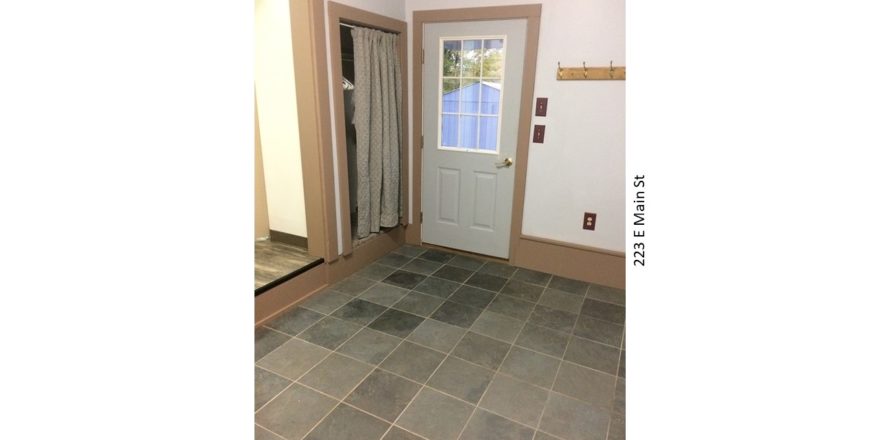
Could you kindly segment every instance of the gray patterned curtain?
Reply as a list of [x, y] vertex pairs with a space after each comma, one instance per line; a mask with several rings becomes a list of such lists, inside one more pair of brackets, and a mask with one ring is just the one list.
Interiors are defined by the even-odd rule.
[[355, 69], [354, 116], [357, 144], [357, 200], [358, 212], [357, 237], [362, 238], [379, 231], [381, 227], [393, 227], [399, 224], [402, 206], [402, 197], [400, 189], [400, 155], [402, 139], [401, 123], [402, 87], [401, 70], [398, 57], [399, 36], [375, 30], [363, 28], [353, 28], [352, 33], [354, 44], [353, 51]]

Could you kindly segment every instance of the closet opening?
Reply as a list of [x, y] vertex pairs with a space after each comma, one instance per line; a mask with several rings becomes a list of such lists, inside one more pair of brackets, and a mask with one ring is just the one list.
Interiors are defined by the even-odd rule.
[[405, 30], [391, 30], [355, 21], [344, 21], [341, 16], [338, 22], [339, 68], [333, 73], [336, 80], [331, 85], [339, 96], [335, 100], [340, 109], [336, 111], [337, 156], [339, 164], [343, 254], [350, 254], [353, 249], [382, 234], [406, 223], [406, 183], [408, 176], [406, 146], [405, 50], [406, 44]]

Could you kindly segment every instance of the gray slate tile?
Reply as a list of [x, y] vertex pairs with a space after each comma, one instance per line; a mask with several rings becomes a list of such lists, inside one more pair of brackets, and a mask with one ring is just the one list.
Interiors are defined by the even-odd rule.
[[352, 296], [356, 296], [374, 284], [375, 280], [368, 279], [353, 275], [330, 286], [331, 289]]
[[489, 387], [479, 406], [533, 428], [537, 427], [540, 419], [542, 410], [548, 397], [548, 391], [530, 384], [502, 375], [496, 375]]
[[446, 264], [462, 268], [469, 270], [476, 271], [484, 265], [485, 261], [480, 259], [461, 255], [456, 255]]
[[394, 286], [380, 282], [371, 287], [361, 294], [358, 298], [367, 301], [389, 307], [405, 296], [406, 296], [409, 290], [401, 287]]
[[568, 362], [562, 362], [556, 381], [553, 386], [553, 390], [560, 393], [589, 403], [598, 408], [610, 411], [613, 403], [615, 383], [615, 376], [603, 373]]
[[471, 418], [461, 436], [459, 440], [479, 440], [494, 439], [517, 440], [532, 440], [535, 430], [488, 412], [478, 408]]
[[357, 298], [351, 300], [333, 313], [330, 316], [352, 322], [364, 326], [368, 324], [386, 310], [386, 307], [367, 301]]
[[300, 439], [326, 414], [336, 405], [336, 401], [298, 384], [293, 384], [255, 414], [255, 422], [288, 439]]
[[261, 326], [255, 329], [255, 362], [259, 360], [291, 338], [289, 335], [282, 334]]
[[369, 328], [376, 330], [401, 338], [405, 338], [417, 327], [418, 327], [425, 318], [405, 312], [393, 309], [388, 309], [370, 324]]
[[377, 263], [390, 267], [399, 268], [408, 263], [412, 260], [412, 258], [402, 255], [395, 253], [389, 253], [377, 260]]
[[383, 265], [379, 263], [374, 263], [360, 270], [357, 275], [361, 277], [376, 281], [380, 281], [385, 278], [396, 270], [396, 268], [388, 266]]
[[550, 281], [549, 287], [584, 297], [590, 284], [586, 282], [562, 277], [554, 275]]
[[428, 382], [428, 385], [451, 395], [476, 404], [487, 388], [494, 374], [491, 370], [478, 366], [451, 356], [446, 358]]
[[570, 333], [575, 325], [577, 318], [576, 314], [554, 309], [540, 305], [536, 305], [533, 310], [528, 320], [530, 323], [550, 328], [565, 333]]
[[497, 369], [501, 364], [509, 349], [511, 344], [500, 341], [472, 332], [468, 332], [458, 344], [451, 354], [458, 357], [493, 370]]
[[480, 309], [485, 308], [492, 300], [497, 295], [493, 292], [467, 285], [462, 285], [455, 293], [448, 298], [450, 300], [461, 304]]
[[522, 300], [532, 302], [538, 302], [544, 290], [544, 287], [517, 280], [512, 279], [501, 289], [500, 294], [507, 295]]
[[399, 345], [401, 339], [387, 334], [366, 328], [364, 328], [357, 334], [340, 347], [337, 351], [344, 354], [373, 365], [378, 365]]
[[405, 341], [401, 345], [384, 360], [380, 367], [417, 382], [424, 383], [431, 375], [444, 358], [446, 354]]
[[621, 324], [625, 324], [625, 308], [621, 306], [587, 298], [585, 300], [581, 310], [581, 314], [591, 317], [614, 323]]
[[547, 285], [552, 275], [545, 273], [522, 268], [518, 268], [517, 270], [511, 278], [512, 279], [517, 280], [539, 285], [543, 287]]
[[441, 263], [445, 263], [452, 259], [456, 255], [450, 253], [433, 249], [430, 249], [420, 255], [419, 258]]
[[324, 317], [325, 315], [314, 311], [298, 307], [295, 307], [276, 318], [266, 325], [268, 327], [290, 335], [295, 336]]
[[481, 310], [451, 301], [445, 301], [431, 316], [430, 318], [464, 328], [469, 328], [481, 313]]
[[433, 296], [412, 291], [393, 305], [393, 308], [421, 316], [426, 317], [430, 316], [444, 301], [443, 299]]
[[447, 353], [455, 346], [466, 331], [465, 329], [432, 319], [425, 319], [406, 339], [438, 350]]
[[555, 358], [529, 350], [514, 346], [511, 350], [501, 367], [499, 371], [529, 383], [545, 388], [551, 388], [556, 374], [561, 362], [559, 359]]
[[308, 343], [297, 338], [293, 338], [256, 363], [257, 365], [287, 378], [295, 380], [319, 362], [331, 352], [322, 347]]
[[445, 265], [438, 270], [432, 274], [432, 276], [456, 282], [461, 283], [468, 279], [474, 272], [470, 270], [465, 269], [453, 266]]
[[401, 269], [404, 270], [425, 275], [430, 275], [440, 268], [443, 264], [427, 260], [416, 258], [402, 267]]
[[301, 333], [298, 337], [304, 340], [323, 347], [333, 350], [340, 346], [344, 342], [360, 330], [362, 327], [353, 323], [332, 317], [326, 317]]
[[365, 377], [373, 370], [372, 366], [338, 354], [333, 353], [302, 377], [299, 382], [339, 399], [344, 397]]
[[504, 278], [499, 277], [483, 273], [474, 273], [465, 283], [465, 284], [480, 288], [494, 292], [499, 292], [505, 285], [508, 281]]
[[427, 278], [414, 288], [414, 290], [419, 292], [424, 293], [446, 299], [455, 292], [462, 284], [432, 276]]
[[473, 406], [447, 396], [425, 387], [401, 416], [397, 423], [402, 427], [432, 440], [455, 440], [464, 426], [473, 410]]
[[587, 292], [586, 297], [600, 301], [611, 303], [622, 306], [625, 306], [625, 290], [593, 284], [591, 284]]
[[325, 291], [315, 294], [300, 305], [300, 307], [325, 314], [330, 314], [338, 308], [348, 302], [351, 298], [344, 294], [331, 290], [325, 290]]
[[551, 393], [546, 406], [539, 429], [566, 440], [604, 440], [610, 420], [608, 413], [588, 404], [557, 393]]
[[402, 270], [398, 270], [385, 278], [382, 282], [409, 290], [414, 288], [426, 278], [426, 275], [419, 274]]
[[340, 404], [305, 438], [309, 440], [379, 440], [391, 424], [357, 410], [345, 404]]
[[540, 305], [571, 313], [578, 314], [581, 308], [583, 302], [583, 298], [579, 296], [551, 288], [547, 288], [542, 295], [538, 303]]
[[565, 353], [564, 359], [593, 369], [605, 372], [612, 375], [616, 375], [620, 350], [589, 340], [573, 336]]
[[503, 278], [509, 279], [513, 275], [517, 268], [513, 266], [507, 264], [495, 262], [488, 262], [480, 268], [477, 272], [497, 276]]
[[526, 323], [515, 343], [517, 345], [537, 351], [555, 357], [563, 357], [568, 339], [568, 335], [549, 329]]
[[255, 367], [255, 411], [264, 405], [289, 385], [291, 381], [261, 368]]
[[514, 342], [517, 335], [524, 324], [524, 322], [504, 315], [486, 310], [480, 316], [471, 327], [471, 331], [492, 337], [507, 342]]
[[505, 315], [517, 319], [525, 321], [529, 316], [535, 304], [508, 296], [502, 294], [497, 296], [487, 308], [487, 310]]
[[577, 336], [592, 340], [616, 347], [620, 345], [623, 337], [623, 332], [624, 326], [590, 317], [585, 315], [581, 315], [576, 323], [573, 333]]
[[396, 426], [392, 426], [388, 433], [381, 440], [423, 440], [423, 438], [402, 429]]
[[416, 394], [421, 386], [407, 379], [379, 370], [375, 370], [344, 400], [352, 405], [388, 421], [394, 421]]

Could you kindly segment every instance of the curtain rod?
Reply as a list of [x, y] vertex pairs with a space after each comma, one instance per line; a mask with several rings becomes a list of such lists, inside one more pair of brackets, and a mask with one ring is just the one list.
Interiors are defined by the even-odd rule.
[[375, 30], [381, 32], [393, 35], [399, 35], [399, 33], [395, 32], [386, 31], [381, 29], [378, 29], [367, 26], [357, 26], [341, 22], [339, 22], [339, 26], [354, 29], [360, 28], [365, 29]]

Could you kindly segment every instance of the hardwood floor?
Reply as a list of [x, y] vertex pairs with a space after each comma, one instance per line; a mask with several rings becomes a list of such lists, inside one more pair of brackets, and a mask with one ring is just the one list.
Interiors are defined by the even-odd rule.
[[308, 254], [306, 249], [283, 243], [267, 240], [255, 241], [254, 274], [254, 288], [257, 289], [318, 259]]

